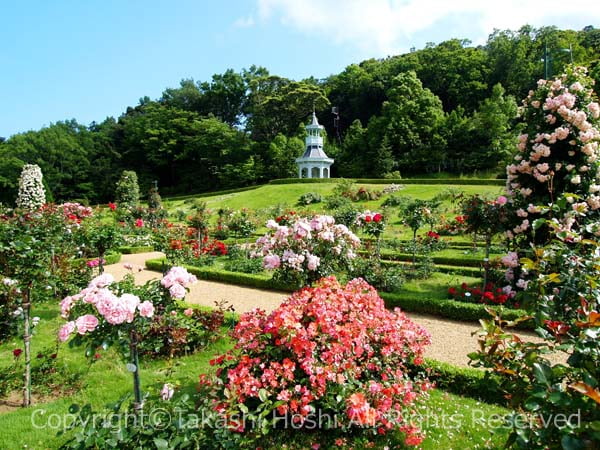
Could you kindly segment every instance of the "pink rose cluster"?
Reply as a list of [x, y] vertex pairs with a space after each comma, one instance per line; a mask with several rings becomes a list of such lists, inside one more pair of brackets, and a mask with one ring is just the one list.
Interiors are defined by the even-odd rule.
[[322, 264], [323, 259], [349, 260], [357, 257], [354, 250], [360, 246], [360, 239], [343, 224], [336, 224], [333, 217], [325, 215], [317, 215], [310, 219], [298, 217], [288, 226], [279, 224], [274, 220], [269, 220], [266, 225], [270, 231], [256, 241], [257, 248], [250, 256], [263, 258], [263, 266], [269, 270], [289, 270], [297, 272], [316, 272]]
[[529, 232], [530, 226], [539, 216], [541, 209], [533, 210], [531, 204], [545, 206], [556, 201], [563, 192], [575, 193], [580, 199], [576, 208], [569, 207], [562, 211], [563, 217], [557, 218], [561, 224], [573, 216], [589, 216], [589, 211], [600, 211], [600, 198], [596, 195], [595, 186], [599, 184], [600, 130], [600, 107], [591, 89], [592, 81], [587, 77], [585, 68], [578, 67], [553, 81], [540, 80], [536, 91], [531, 91], [523, 103], [523, 116], [528, 125], [527, 132], [518, 137], [518, 152], [514, 158], [514, 163], [507, 166], [507, 192], [512, 198], [520, 218], [532, 215], [509, 231], [509, 237]]
[[92, 208], [84, 206], [78, 203], [74, 202], [65, 202], [57, 207], [62, 210], [65, 217], [70, 218], [75, 217], [81, 219], [92, 216], [93, 212]]
[[187, 293], [186, 288], [197, 281], [197, 278], [182, 267], [176, 266], [171, 268], [161, 281], [161, 285], [167, 289], [168, 289], [171, 296], [176, 299], [183, 299]]
[[84, 314], [66, 323], [59, 331], [59, 340], [65, 342], [75, 330], [81, 335], [95, 331], [100, 323], [99, 317], [111, 325], [119, 325], [125, 323], [132, 323], [136, 317], [136, 313], [145, 318], [151, 318], [154, 313], [154, 305], [149, 301], [142, 302], [135, 294], [124, 293], [117, 297], [109, 288], [114, 282], [113, 276], [105, 272], [92, 280], [88, 286], [76, 295], [66, 297], [60, 302], [61, 317], [68, 320], [72, 314], [73, 307], [78, 304], [86, 304], [91, 306], [94, 314]]
[[[413, 322], [398, 309], [388, 310], [374, 288], [361, 279], [356, 279], [343, 286], [333, 276], [319, 280], [314, 288], [305, 288], [295, 293], [268, 316], [258, 309], [242, 315], [232, 335], [237, 341], [234, 350], [211, 361], [211, 365], [222, 365], [215, 383], [202, 383], [220, 398], [213, 408], [227, 420], [229, 414], [235, 414], [241, 404], [254, 409], [256, 404], [276, 404], [276, 414], [290, 417], [296, 425], [301, 425], [314, 412], [337, 405], [336, 416], [348, 426], [365, 427], [376, 427], [380, 434], [397, 431], [405, 433], [406, 444], [421, 442], [420, 431], [404, 419], [417, 400], [431, 386], [427, 380], [409, 378], [407, 363], [421, 364], [424, 349], [430, 342], [430, 335], [425, 329]], [[265, 396], [273, 401], [265, 403]], [[404, 410], [406, 414], [394, 414]]]

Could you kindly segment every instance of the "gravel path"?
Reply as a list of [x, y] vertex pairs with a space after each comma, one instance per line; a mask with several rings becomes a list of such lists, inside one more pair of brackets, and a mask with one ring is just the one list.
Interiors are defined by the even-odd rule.
[[[426, 349], [426, 357], [464, 367], [468, 365], [467, 354], [477, 350], [477, 337], [470, 335], [479, 329], [479, 324], [472, 322], [463, 322], [415, 313], [406, 313], [410, 318], [427, 329], [432, 337], [432, 344]], [[257, 307], [269, 312], [276, 308], [289, 294], [244, 287], [211, 281], [200, 280], [190, 288], [190, 292], [186, 297], [186, 302], [208, 306], [215, 306], [216, 302], [224, 301], [233, 306], [236, 312], [241, 313], [246, 312]], [[117, 279], [121, 279], [128, 271], [122, 264], [130, 263], [143, 268], [146, 260], [164, 256], [161, 252], [141, 253], [143, 254], [124, 255], [119, 263], [105, 267], [106, 272], [110, 273]], [[145, 270], [138, 272], [134, 270], [136, 280], [139, 284], [161, 276], [156, 272]], [[533, 333], [522, 332], [518, 335], [525, 340], [532, 341], [540, 341]], [[557, 356], [556, 360], [564, 359]]]

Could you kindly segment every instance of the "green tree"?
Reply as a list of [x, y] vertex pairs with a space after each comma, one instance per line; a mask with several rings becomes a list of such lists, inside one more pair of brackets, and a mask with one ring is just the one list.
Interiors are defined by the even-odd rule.
[[255, 141], [272, 141], [278, 133], [290, 136], [295, 134], [299, 126], [313, 110], [322, 110], [330, 104], [321, 87], [310, 81], [293, 81], [281, 77], [269, 75], [253, 79], [249, 86], [250, 91], [247, 109], [248, 118], [247, 127]]
[[[424, 88], [414, 72], [408, 72], [399, 75], [394, 79], [393, 86], [388, 93], [389, 100], [383, 104], [382, 116], [376, 118], [372, 118], [368, 125], [370, 135], [374, 130], [381, 138], [380, 144], [387, 138], [395, 158], [401, 170], [408, 173], [414, 172], [415, 167], [422, 168], [426, 171], [442, 170], [444, 164], [446, 143], [442, 134], [442, 130], [444, 123], [444, 114], [441, 102], [430, 90]], [[373, 139], [369, 141], [370, 145], [374, 145]]]

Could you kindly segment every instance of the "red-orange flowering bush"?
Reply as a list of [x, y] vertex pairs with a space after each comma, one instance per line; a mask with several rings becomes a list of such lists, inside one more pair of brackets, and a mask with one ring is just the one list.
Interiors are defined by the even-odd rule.
[[361, 279], [356, 279], [343, 286], [333, 276], [319, 280], [314, 288], [305, 288], [293, 294], [278, 308], [268, 315], [259, 310], [244, 314], [232, 334], [237, 343], [232, 351], [211, 361], [212, 365], [219, 366], [216, 379], [208, 383], [203, 374], [201, 386], [222, 423], [230, 423], [229, 427], [219, 431], [221, 439], [231, 439], [233, 435], [243, 435], [243, 439], [252, 439], [278, 428], [293, 428], [306, 430], [327, 429], [327, 436], [341, 437], [344, 433], [366, 433], [385, 435], [390, 431], [404, 432], [407, 445], [418, 445], [422, 439], [420, 430], [406, 420], [420, 395], [431, 386], [427, 380], [410, 378], [406, 369], [407, 363], [421, 364], [424, 347], [431, 341], [428, 331], [409, 320], [400, 310], [388, 311], [375, 289]]

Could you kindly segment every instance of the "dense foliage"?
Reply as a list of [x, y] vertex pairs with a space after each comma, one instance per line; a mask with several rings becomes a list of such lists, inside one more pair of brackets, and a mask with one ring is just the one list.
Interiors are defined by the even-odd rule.
[[[388, 173], [413, 174], [417, 165], [420, 172], [447, 171], [457, 173], [498, 169], [506, 160], [515, 136], [516, 98], [522, 98], [544, 74], [544, 45], [548, 46], [548, 71], [558, 74], [570, 60], [590, 67], [592, 79], [600, 79], [599, 52], [600, 30], [590, 26], [578, 31], [525, 26], [517, 31], [495, 31], [484, 46], [473, 47], [468, 41], [454, 39], [386, 59], [363, 61], [323, 80], [308, 79], [297, 81], [270, 74], [265, 68], [253, 66], [238, 73], [232, 70], [213, 76], [211, 81], [182, 80], [179, 87], [166, 89], [159, 99], [142, 98], [137, 106], [130, 107], [119, 117], [85, 126], [73, 120], [56, 123], [37, 131], [28, 131], [0, 141], [0, 201], [11, 205], [17, 195], [19, 170], [25, 164], [39, 164], [52, 191], [47, 193], [58, 200], [77, 199], [98, 203], [114, 200], [114, 185], [123, 170], [137, 170], [142, 193], [147, 191], [155, 179], [165, 194], [194, 192], [243, 186], [275, 178], [296, 176], [294, 160], [303, 150], [303, 123], [314, 107], [328, 135], [327, 153], [336, 160], [331, 175], [381, 177]], [[338, 106], [340, 114], [338, 128], [334, 127], [330, 106]]]

